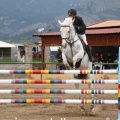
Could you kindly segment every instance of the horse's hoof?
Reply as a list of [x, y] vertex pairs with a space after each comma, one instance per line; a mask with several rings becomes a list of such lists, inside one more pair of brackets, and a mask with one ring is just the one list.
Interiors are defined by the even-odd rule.
[[84, 115], [85, 115], [85, 110], [83, 106], [80, 106], [81, 110], [81, 114]]
[[85, 115], [85, 110], [81, 109], [81, 114], [84, 115]]
[[93, 107], [90, 112], [90, 115], [95, 116], [95, 108]]

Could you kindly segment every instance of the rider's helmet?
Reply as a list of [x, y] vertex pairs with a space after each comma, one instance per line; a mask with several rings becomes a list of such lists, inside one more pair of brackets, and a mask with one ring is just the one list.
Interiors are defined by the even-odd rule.
[[71, 9], [68, 11], [68, 15], [77, 15], [77, 11], [75, 9]]

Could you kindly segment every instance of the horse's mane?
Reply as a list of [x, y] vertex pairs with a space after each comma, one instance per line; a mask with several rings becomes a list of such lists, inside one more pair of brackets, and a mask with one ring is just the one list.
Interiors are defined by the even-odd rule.
[[65, 20], [61, 23], [64, 25], [70, 25], [72, 22], [72, 18], [70, 17], [69, 17], [65, 18]]

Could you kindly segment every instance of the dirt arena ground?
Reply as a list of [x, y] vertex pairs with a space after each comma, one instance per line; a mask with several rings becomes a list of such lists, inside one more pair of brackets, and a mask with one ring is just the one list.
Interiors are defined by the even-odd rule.
[[[106, 120], [107, 117], [111, 118], [107, 120], [117, 120], [117, 105], [95, 105], [96, 116], [81, 115], [80, 110], [80, 105], [78, 104], [33, 104], [1, 104], [0, 107], [0, 120]], [[49, 98], [54, 99], [54, 98], [63, 99], [77, 99], [77, 96], [70, 94], [51, 94], [45, 95], [29, 94], [24, 94], [20, 95], [16, 94], [17, 95], [11, 94], [13, 95], [2, 95], [1, 94], [0, 99], [5, 99], [24, 98], [29, 99], [29, 98], [33, 99], [38, 98], [45, 98], [45, 99]], [[67, 84], [65, 85], [3, 85], [2, 84], [1, 89], [74, 89], [74, 85], [72, 84]], [[68, 79], [71, 77], [68, 75], [43, 75], [43, 79], [49, 79], [53, 78], [58, 79]], [[94, 85], [94, 89], [106, 89], [113, 90], [117, 89], [117, 85], [111, 85], [105, 84], [107, 85], [103, 85], [97, 84], [99, 85]], [[117, 95], [94, 95], [94, 98], [97, 99], [102, 99], [113, 100], [117, 99]], [[117, 76], [115, 75], [95, 75], [95, 78], [101, 78], [117, 79]], [[32, 75], [32, 78], [37, 79], [41, 78], [40, 77], [39, 75]], [[81, 89], [88, 89], [87, 85], [80, 85]], [[82, 94], [83, 98], [89, 99], [89, 95], [83, 95]], [[87, 107], [89, 107], [89, 105], [84, 106]]]

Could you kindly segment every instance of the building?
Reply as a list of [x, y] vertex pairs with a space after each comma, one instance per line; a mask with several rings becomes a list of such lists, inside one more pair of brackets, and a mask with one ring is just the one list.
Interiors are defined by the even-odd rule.
[[12, 48], [15, 48], [15, 45], [1, 41], [0, 42], [0, 61], [2, 62], [3, 60], [3, 62], [7, 61], [11, 61], [12, 60], [11, 51]]
[[87, 32], [87, 38], [90, 45], [93, 46], [93, 54], [97, 51], [102, 51], [104, 50], [105, 55], [107, 51], [109, 51], [113, 53], [114, 52], [118, 52], [117, 46], [120, 46], [120, 20], [110, 20], [108, 21], [104, 21], [88, 26], [87, 29], [86, 34]]

